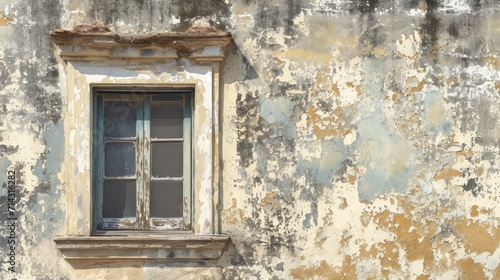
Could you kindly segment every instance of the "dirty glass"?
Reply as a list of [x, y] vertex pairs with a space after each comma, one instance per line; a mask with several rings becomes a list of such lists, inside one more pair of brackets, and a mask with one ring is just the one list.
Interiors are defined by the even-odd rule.
[[104, 105], [104, 125], [103, 123], [104, 135], [106, 137], [135, 137], [136, 133], [136, 110], [137, 104], [131, 101], [106, 101]]
[[109, 180], [104, 180], [103, 199], [103, 218], [117, 218], [136, 217], [136, 184], [135, 180], [121, 180], [115, 179]]
[[152, 103], [150, 110], [151, 118], [150, 122], [151, 126], [151, 139], [160, 138], [183, 138], [183, 130], [184, 114], [183, 110], [184, 104], [182, 103]]
[[151, 160], [152, 176], [155, 177], [165, 178], [168, 177], [183, 177], [183, 142], [158, 142], [156, 143], [152, 143], [151, 152]]
[[110, 177], [114, 177], [135, 176], [135, 157], [136, 155], [135, 142], [106, 142], [105, 145], [105, 157], [104, 161], [105, 169], [105, 176]]
[[150, 195], [150, 209], [151, 217], [161, 217], [166, 218], [183, 217], [183, 185], [182, 181], [155, 181], [151, 182]]

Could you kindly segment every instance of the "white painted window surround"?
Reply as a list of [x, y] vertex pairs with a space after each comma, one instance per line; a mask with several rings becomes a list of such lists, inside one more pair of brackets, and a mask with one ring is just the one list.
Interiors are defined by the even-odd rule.
[[[230, 237], [219, 232], [216, 208], [219, 202], [219, 183], [220, 165], [219, 100], [220, 96], [219, 71], [224, 55], [224, 50], [231, 40], [230, 33], [213, 31], [190, 33], [170, 33], [140, 38], [122, 37], [110, 32], [99, 32], [95, 33], [58, 30], [51, 33], [60, 62], [61, 92], [63, 96], [63, 113], [65, 137], [65, 151], [62, 178], [66, 196], [66, 218], [64, 231], [54, 241], [64, 257], [69, 260], [151, 260], [180, 259], [185, 260], [218, 259]], [[192, 88], [194, 92], [193, 131], [193, 197], [192, 230], [175, 232], [149, 231], [116, 231], [100, 233], [93, 231], [92, 195], [92, 88], [101, 86], [160, 88]]]

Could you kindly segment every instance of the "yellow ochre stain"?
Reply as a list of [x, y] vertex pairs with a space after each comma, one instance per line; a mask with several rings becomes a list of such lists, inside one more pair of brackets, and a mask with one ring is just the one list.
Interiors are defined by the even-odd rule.
[[342, 267], [334, 267], [330, 265], [324, 260], [320, 261], [319, 265], [310, 267], [302, 266], [291, 270], [290, 273], [293, 279], [352, 279], [356, 279], [356, 267], [353, 265], [351, 256], [346, 256], [344, 258]]
[[14, 21], [14, 19], [10, 17], [0, 14], [0, 26], [5, 26], [9, 23]]
[[271, 205], [269, 206], [275, 207], [279, 207], [280, 205], [279, 201], [278, 200], [278, 193], [276, 192], [270, 192], [272, 193], [267, 193], [263, 199], [261, 201], [261, 205], [264, 206]]
[[308, 120], [308, 124], [313, 126], [313, 131], [315, 136], [319, 139], [323, 139], [334, 136], [337, 137], [343, 137], [352, 131], [352, 127], [350, 126], [346, 128], [342, 122], [344, 113], [344, 109], [342, 107], [338, 107], [327, 115], [328, 116], [322, 117], [318, 112], [319, 108], [317, 108], [313, 105], [308, 107], [308, 112], [311, 118]]
[[460, 271], [461, 279], [488, 279], [484, 273], [484, 269], [482, 265], [480, 263], [476, 263], [473, 259], [469, 258], [465, 258], [467, 259], [458, 260], [457, 263], [457, 267]]
[[463, 238], [462, 242], [464, 243], [465, 253], [475, 253], [480, 254], [486, 252], [493, 254], [497, 248], [497, 246], [500, 242], [500, 234], [497, 227], [491, 226], [485, 224], [481, 224], [477, 222], [469, 220], [464, 220], [456, 222], [455, 228], [458, 234], [460, 234]]
[[221, 211], [221, 217], [222, 215], [224, 221], [228, 224], [238, 224], [245, 220], [244, 219], [243, 211], [237, 207], [237, 201], [234, 197], [232, 200], [232, 205], [229, 209]]
[[442, 169], [435, 174], [434, 179], [437, 180], [443, 180], [441, 179], [448, 180], [448, 181], [454, 178], [455, 177], [461, 177], [462, 175], [462, 173], [460, 171], [453, 169], [450, 168], [448, 164], [445, 164]]

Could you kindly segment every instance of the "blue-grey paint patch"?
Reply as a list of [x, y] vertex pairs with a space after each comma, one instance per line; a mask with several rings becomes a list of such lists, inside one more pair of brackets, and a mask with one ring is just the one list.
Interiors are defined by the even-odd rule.
[[425, 113], [425, 121], [424, 119], [425, 128], [433, 132], [440, 132], [446, 135], [450, 135], [451, 131], [451, 124], [443, 118], [444, 110], [444, 103], [443, 99], [441, 95], [438, 91], [434, 90], [426, 93], [423, 102]]
[[35, 244], [44, 238], [51, 238], [54, 230], [59, 227], [64, 220], [64, 213], [60, 206], [60, 199], [62, 195], [62, 190], [56, 188], [61, 184], [58, 178], [58, 174], [60, 173], [63, 160], [64, 148], [64, 133], [63, 124], [61, 121], [56, 124], [48, 124], [45, 130], [42, 134], [45, 145], [45, 150], [42, 156], [32, 168], [34, 176], [37, 176], [39, 183], [29, 198], [25, 206], [33, 213], [27, 221], [33, 225], [29, 226], [37, 232], [43, 233], [36, 236], [37, 240], [32, 240]]
[[49, 124], [47, 128], [43, 134], [44, 139], [46, 143], [46, 162], [45, 167], [48, 174], [54, 174], [60, 172], [63, 159], [64, 155], [64, 151], [65, 143], [63, 127], [62, 123], [57, 125]]
[[296, 126], [290, 119], [293, 113], [295, 103], [283, 97], [279, 97], [273, 100], [260, 96], [260, 116], [268, 122], [268, 123], [277, 125], [282, 131], [281, 135], [285, 138], [290, 140], [297, 137]]
[[402, 193], [406, 192], [408, 180], [412, 173], [410, 163], [415, 157], [416, 153], [411, 144], [398, 135], [396, 132], [391, 130], [383, 113], [378, 110], [368, 118], [361, 120], [358, 124], [358, 136], [355, 145], [361, 164], [367, 168], [366, 173], [360, 178], [358, 187], [359, 197], [360, 200], [372, 200], [379, 195], [393, 192]]
[[303, 221], [303, 223], [302, 223], [304, 228], [310, 228], [311, 214], [307, 214], [306, 213], [305, 218]]
[[[38, 177], [41, 183], [40, 186], [45, 185], [50, 181], [49, 189], [60, 184], [57, 174], [60, 172], [64, 154], [64, 135], [63, 126], [61, 122], [57, 124], [48, 124], [46, 129], [42, 134], [46, 148], [42, 158], [38, 160], [33, 168], [34, 175]], [[50, 190], [44, 188], [46, 193]]]
[[[298, 174], [296, 175], [308, 174], [313, 178], [310, 178], [326, 186], [331, 187], [331, 179], [341, 166], [341, 163], [348, 158], [348, 152], [347, 148], [341, 140], [334, 138], [336, 139], [325, 140], [321, 141], [318, 148], [321, 148], [321, 154], [319, 158], [310, 159], [304, 158], [301, 154], [298, 156], [297, 169]], [[317, 145], [319, 143], [315, 142], [310, 145]]]

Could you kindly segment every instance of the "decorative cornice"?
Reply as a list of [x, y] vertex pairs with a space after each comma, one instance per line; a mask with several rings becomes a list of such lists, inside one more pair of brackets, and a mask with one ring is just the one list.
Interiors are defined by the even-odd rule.
[[215, 235], [202, 235], [188, 234], [186, 235], [150, 235], [128, 236], [75, 236], [59, 237], [54, 239], [56, 246], [61, 252], [64, 258], [70, 261], [109, 261], [128, 260], [141, 261], [164, 260], [190, 261], [215, 260], [221, 257], [222, 252], [230, 238], [228, 235], [217, 234]]
[[66, 30], [58, 29], [49, 33], [53, 41], [58, 47], [60, 56], [65, 60], [94, 60], [117, 59], [160, 59], [187, 58], [196, 60], [201, 62], [220, 61], [224, 58], [224, 50], [230, 43], [232, 38], [230, 33], [216, 30], [212, 28], [197, 28], [191, 29], [186, 32], [172, 32], [140, 37], [126, 36], [122, 36], [110, 31], [106, 28], [98, 29], [89, 29], [75, 28], [75, 30]]

